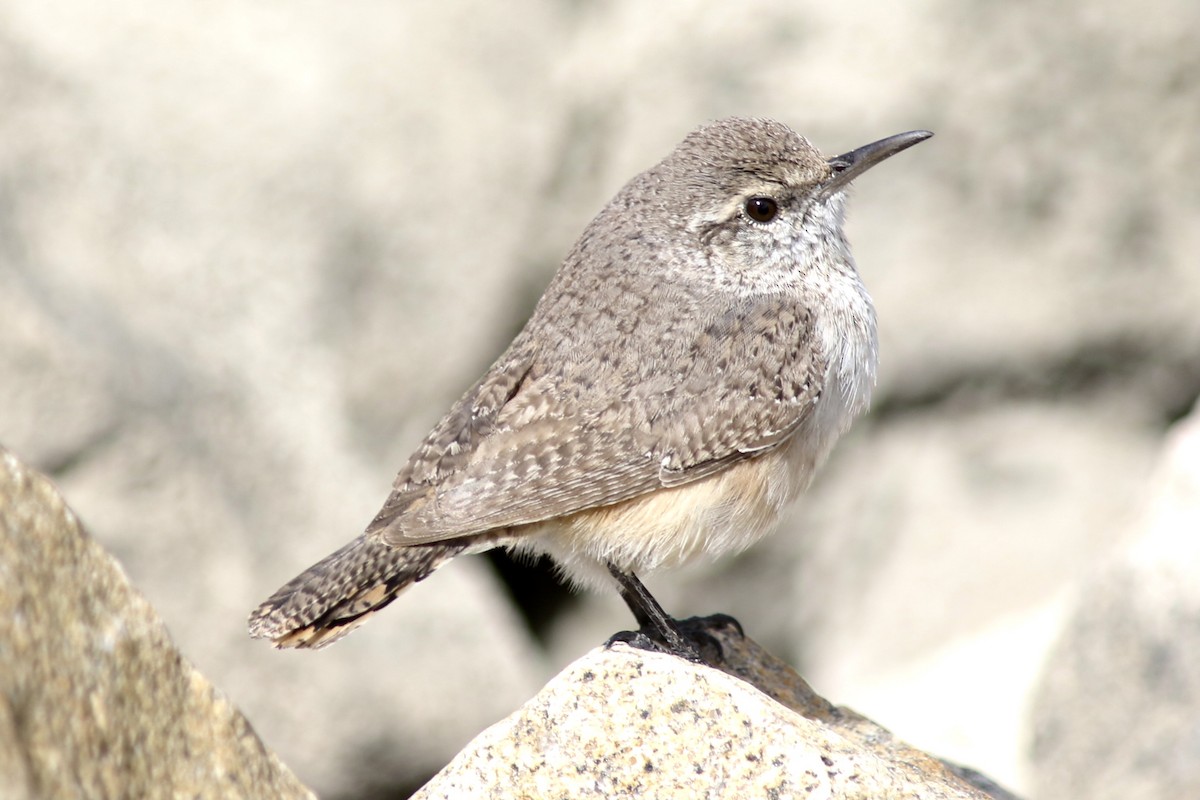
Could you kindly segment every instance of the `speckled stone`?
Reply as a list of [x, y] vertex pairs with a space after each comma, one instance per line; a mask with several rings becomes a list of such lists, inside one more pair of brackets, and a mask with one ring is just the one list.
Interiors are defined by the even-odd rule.
[[180, 655], [155, 611], [129, 584], [118, 564], [85, 533], [51, 482], [0, 448], [0, 795], [7, 799], [30, 798], [313, 798], [312, 794], [267, 750], [242, 714]]
[[717, 798], [1008, 798], [1003, 790], [986, 791], [963, 780], [957, 770], [896, 740], [890, 733], [853, 712], [833, 706], [813, 692], [794, 671], [730, 629], [721, 633], [728, 672], [692, 664], [671, 656], [645, 652], [622, 645], [592, 651], [552, 680], [539, 694], [511, 716], [485, 731], [413, 798], [417, 800], [466, 797], [483, 798], [690, 797]]

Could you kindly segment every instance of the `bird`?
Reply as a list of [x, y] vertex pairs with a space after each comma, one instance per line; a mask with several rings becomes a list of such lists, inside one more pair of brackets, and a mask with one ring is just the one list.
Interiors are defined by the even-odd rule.
[[732, 116], [691, 131], [662, 161], [631, 179], [583, 230], [514, 341], [437, 423], [402, 467], [382, 508], [361, 535], [284, 585], [249, 615], [249, 633], [282, 648], [319, 648], [338, 640], [452, 558], [497, 548], [549, 557], [578, 586], [615, 586], [640, 626], [626, 641], [702, 662], [696, 632], [665, 612], [638, 575], [741, 552], [775, 528], [783, 510], [804, 492], [838, 438], [869, 405], [878, 359], [876, 314], [842, 229], [848, 187], [872, 166], [932, 136], [924, 129], [900, 133], [830, 158], [782, 122]]

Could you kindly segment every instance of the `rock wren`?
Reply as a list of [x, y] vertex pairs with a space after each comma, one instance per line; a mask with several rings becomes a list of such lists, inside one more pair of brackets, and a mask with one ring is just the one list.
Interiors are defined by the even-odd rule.
[[731, 117], [693, 131], [663, 161], [631, 180], [583, 231], [513, 344], [436, 425], [397, 476], [393, 491], [365, 533], [282, 587], [250, 616], [249, 632], [282, 647], [320, 647], [338, 639], [452, 557], [498, 547], [547, 554], [577, 583], [615, 583], [639, 623], [641, 641], [696, 660], [694, 638], [666, 614], [634, 574], [743, 550], [772, 529], [784, 507], [804, 490], [839, 436], [867, 406], [874, 383], [877, 355], [875, 314], [842, 230], [847, 185], [867, 168], [933, 135], [926, 131], [903, 132], [829, 159], [782, 123]]

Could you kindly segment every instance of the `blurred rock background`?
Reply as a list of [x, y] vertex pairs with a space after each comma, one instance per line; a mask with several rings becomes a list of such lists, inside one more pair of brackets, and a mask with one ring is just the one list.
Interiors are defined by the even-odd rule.
[[[648, 581], [676, 613], [733, 612], [755, 637], [794, 662], [820, 693], [883, 722], [914, 745], [971, 765], [1033, 796], [1061, 796], [1104, 764], [1142, 777], [1089, 786], [1088, 797], [1186, 795], [1200, 787], [1200, 712], [1194, 659], [1200, 610], [1182, 587], [1196, 584], [1194, 524], [1159, 512], [1163, 440], [1200, 392], [1200, 49], [1200, 6], [1184, 0], [1090, 2], [741, 5], [519, 2], [418, 7], [379, 2], [0, 2], [0, 442], [56, 479], [71, 504], [161, 612], [188, 658], [230, 696], [301, 779], [327, 798], [404, 797], [480, 730], [528, 699], [547, 677], [630, 621], [616, 597], [569, 597], [542, 571], [482, 557], [452, 564], [342, 644], [321, 653], [278, 653], [244, 635], [245, 614], [283, 581], [357, 533], [381, 504], [395, 472], [432, 422], [507, 344], [578, 232], [617, 188], [705, 120], [738, 113], [783, 119], [832, 154], [907, 128], [932, 128], [938, 137], [862, 179], [850, 212], [850, 235], [880, 316], [883, 366], [876, 402], [779, 535], [734, 562]], [[1150, 617], [1175, 621], [1153, 640], [1153, 664], [1175, 664], [1182, 673], [1085, 720], [1070, 709], [1109, 705], [1111, 682], [1088, 682], [1113, 652], [1140, 653], [1135, 611], [1102, 615], [1088, 597], [1124, 598], [1148, 582], [1157, 587]], [[1172, 705], [1170, 770], [1110, 758], [1131, 722]], [[1152, 669], [1128, 669], [1119, 683], [1151, 683]], [[1177, 577], [1162, 581], [1144, 553]]]

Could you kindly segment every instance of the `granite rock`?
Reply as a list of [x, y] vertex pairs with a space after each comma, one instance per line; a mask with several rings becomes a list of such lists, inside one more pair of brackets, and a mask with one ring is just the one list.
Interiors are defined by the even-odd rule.
[[684, 796], [701, 798], [798, 797], [878, 798], [883, 797], [961, 798], [1011, 800], [1014, 796], [974, 772], [950, 765], [905, 745], [884, 729], [848, 709], [836, 707], [815, 693], [793, 670], [727, 625], [715, 632], [726, 658], [722, 670], [620, 645], [593, 651], [567, 668], [518, 711], [485, 731], [415, 796], [414, 800], [466, 797], [492, 798]]
[[192, 798], [310, 798], [314, 797], [261, 741], [243, 715], [181, 656], [154, 609], [129, 583], [121, 568], [82, 528], [51, 482], [0, 448], [0, 666], [0, 785], [5, 798], [187, 797]]

